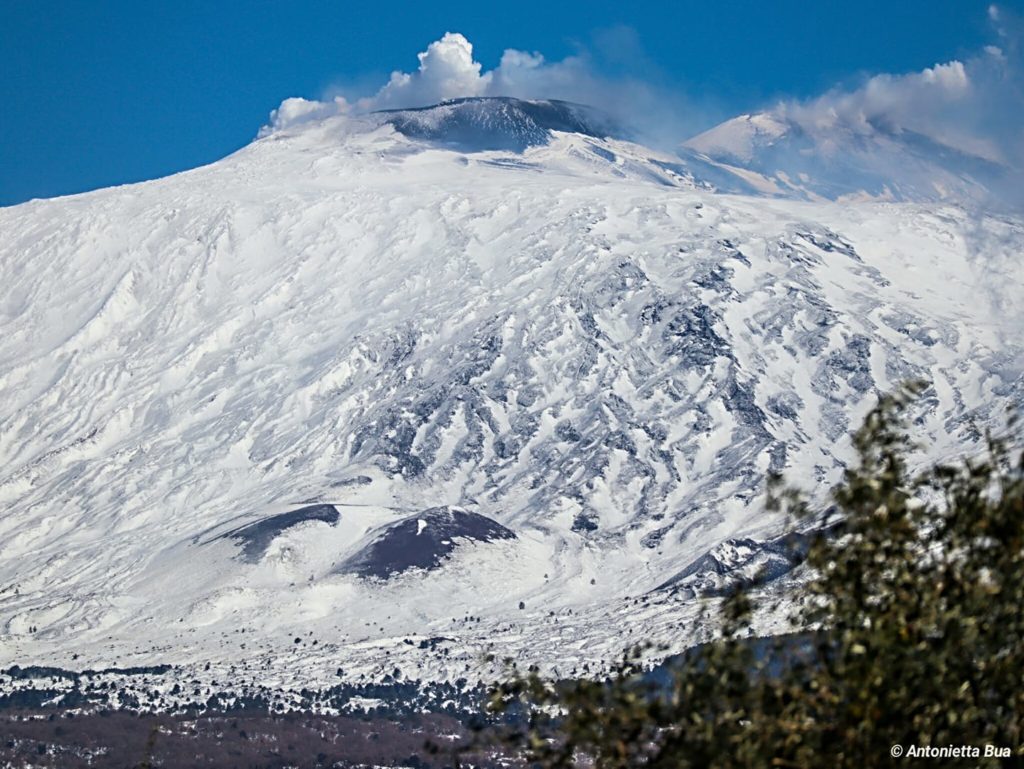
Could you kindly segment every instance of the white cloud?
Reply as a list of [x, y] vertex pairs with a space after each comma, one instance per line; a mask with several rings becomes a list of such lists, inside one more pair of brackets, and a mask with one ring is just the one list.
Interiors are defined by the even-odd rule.
[[881, 74], [871, 78], [861, 87], [852, 91], [833, 90], [809, 102], [789, 102], [782, 105], [788, 116], [810, 127], [829, 128], [840, 125], [870, 133], [879, 123], [888, 128], [908, 127], [915, 122], [927, 121], [935, 112], [944, 110], [968, 96], [973, 85], [962, 62], [954, 60], [908, 75]]
[[[520, 98], [561, 99], [583, 103], [600, 108], [624, 123], [633, 122], [639, 113], [649, 118], [638, 122], [664, 126], [673, 121], [670, 115], [675, 109], [674, 98], [636, 79], [622, 78], [611, 80], [597, 76], [590, 55], [584, 52], [552, 62], [539, 53], [510, 49], [505, 50], [497, 67], [486, 71], [474, 57], [472, 43], [462, 34], [449, 32], [418, 54], [419, 66], [412, 72], [394, 71], [384, 86], [371, 95], [347, 100], [340, 98], [330, 102], [318, 102], [301, 99], [287, 99], [271, 116], [270, 125], [261, 130], [261, 135], [306, 122], [344, 113], [427, 106], [447, 99], [478, 96], [508, 96]], [[679, 139], [677, 130], [672, 141]]]
[[[943, 63], [909, 74], [878, 74], [852, 89], [834, 89], [813, 100], [781, 102], [773, 111], [802, 125], [807, 131], [825, 133], [837, 128], [867, 135], [876, 130], [917, 132], [953, 147], [1024, 168], [1024, 64], [1021, 19], [1001, 6], [991, 5], [987, 11], [998, 45], [988, 45], [975, 55]], [[411, 72], [397, 71], [372, 95], [322, 102], [288, 98], [273, 114], [265, 133], [337, 114], [430, 105], [451, 98], [478, 96], [505, 96], [576, 101], [602, 109], [620, 122], [638, 130], [638, 136], [648, 143], [668, 147], [708, 126], [709, 111], [721, 116], [720, 110], [698, 109], [681, 94], [652, 85], [646, 79], [624, 76], [609, 79], [597, 74], [608, 55], [597, 45], [596, 61], [587, 50], [554, 62], [537, 53], [507, 48], [496, 67], [488, 71], [475, 59], [472, 44], [464, 35], [450, 31], [418, 54], [418, 67]], [[635, 72], [645, 69], [643, 52], [630, 29], [614, 29], [614, 54]]]
[[1019, 166], [1024, 158], [1024, 97], [1020, 62], [998, 46], [988, 45], [973, 57], [934, 65], [919, 72], [901, 75], [882, 74], [869, 78], [858, 88], [850, 90], [834, 89], [813, 100], [781, 102], [773, 111], [801, 125], [810, 134], [830, 132], [836, 128], [867, 135], [879, 130], [892, 132], [913, 131], [945, 144], [994, 161]]
[[425, 51], [418, 54], [419, 67], [414, 73], [393, 72], [388, 83], [379, 90], [375, 96], [358, 100], [359, 108], [367, 110], [427, 106], [451, 98], [486, 95], [493, 73], [481, 73], [482, 65], [473, 59], [473, 46], [462, 34], [448, 32], [441, 39], [430, 44]]
[[473, 57], [473, 46], [462, 34], [448, 32], [441, 39], [430, 44], [425, 51], [418, 54], [419, 66], [415, 72], [393, 72], [388, 82], [374, 95], [357, 100], [358, 109], [366, 111], [426, 106], [451, 98], [482, 96], [509, 96], [521, 98], [555, 98], [590, 101], [588, 97], [599, 92], [599, 79], [591, 74], [589, 63], [584, 56], [570, 56], [560, 61], [550, 62], [540, 53], [509, 49], [505, 50], [497, 67], [487, 72]]
[[260, 132], [261, 137], [285, 128], [339, 114], [344, 114], [350, 110], [350, 106], [344, 98], [339, 96], [328, 102], [324, 102], [309, 100], [299, 97], [293, 97], [284, 100], [277, 109], [271, 111], [269, 125], [263, 127]]

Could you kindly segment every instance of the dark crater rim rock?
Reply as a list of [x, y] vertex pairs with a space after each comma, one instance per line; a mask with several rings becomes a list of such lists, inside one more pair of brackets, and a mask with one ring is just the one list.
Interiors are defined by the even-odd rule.
[[385, 580], [414, 569], [429, 571], [439, 568], [462, 542], [487, 542], [516, 539], [515, 533], [491, 518], [459, 508], [441, 506], [428, 509], [381, 527], [363, 547], [336, 567], [335, 573], [356, 575], [363, 578]]
[[424, 140], [467, 152], [503, 150], [520, 153], [532, 146], [548, 144], [552, 131], [576, 133], [596, 138], [629, 138], [628, 133], [600, 111], [586, 105], [560, 100], [529, 100], [498, 96], [494, 97], [465, 97], [446, 100], [430, 106], [383, 110], [372, 113], [407, 137]]
[[261, 559], [275, 539], [287, 530], [297, 525], [310, 521], [320, 521], [334, 526], [340, 519], [340, 513], [334, 505], [326, 504], [315, 504], [304, 506], [257, 520], [221, 534], [209, 541], [229, 539], [241, 544], [241, 559], [254, 564]]

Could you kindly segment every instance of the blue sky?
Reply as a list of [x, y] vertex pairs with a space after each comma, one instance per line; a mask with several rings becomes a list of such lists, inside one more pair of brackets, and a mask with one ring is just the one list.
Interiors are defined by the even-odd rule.
[[[838, 84], [853, 87], [870, 74], [917, 72], [934, 64], [970, 56], [994, 40], [987, 2], [971, 0], [862, 0], [853, 3], [764, 0], [645, 2], [551, 2], [477, 3], [219, 2], [48, 2], [44, 0], [4, 0], [0, 5], [0, 205], [156, 177], [216, 160], [250, 141], [282, 98], [343, 93], [350, 98], [376, 93], [392, 70], [415, 71], [418, 52], [448, 31], [461, 32], [472, 42], [474, 57], [487, 71], [497, 66], [505, 48], [541, 53], [549, 63], [580, 56], [598, 78], [644, 80], [663, 93], [680, 95], [692, 112], [691, 128], [784, 98], [808, 99]], [[1019, 14], [1024, 0], [999, 3]]]

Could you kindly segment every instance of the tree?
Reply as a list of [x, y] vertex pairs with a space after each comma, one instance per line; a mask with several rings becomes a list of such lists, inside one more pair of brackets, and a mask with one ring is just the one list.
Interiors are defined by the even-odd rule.
[[[797, 633], [768, 641], [750, 640], [752, 610], [757, 599], [756, 583], [741, 586], [720, 607], [721, 637], [669, 664], [668, 684], [645, 671], [639, 649], [628, 652], [607, 680], [546, 681], [534, 670], [493, 687], [491, 713], [519, 713], [524, 727], [503, 732], [503, 739], [540, 767], [673, 767], [818, 767], [859, 769], [897, 764], [894, 755], [932, 747], [931, 757], [974, 766], [1007, 766], [1005, 759], [985, 754], [987, 745], [1011, 750], [1017, 761], [1024, 760], [1024, 452], [1015, 455], [1008, 440], [989, 437], [985, 456], [910, 473], [907, 458], [912, 446], [904, 424], [907, 406], [923, 387], [910, 384], [895, 395], [882, 398], [853, 439], [860, 460], [833, 492], [837, 520], [817, 519], [818, 528], [805, 552], [798, 604], [791, 617]], [[770, 504], [804, 521], [814, 513], [801, 493], [776, 482], [771, 485]]]

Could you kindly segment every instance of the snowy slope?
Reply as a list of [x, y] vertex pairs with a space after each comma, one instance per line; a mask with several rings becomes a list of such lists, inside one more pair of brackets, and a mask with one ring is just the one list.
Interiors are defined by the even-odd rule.
[[921, 202], [947, 202], [977, 206], [989, 204], [1019, 187], [1022, 172], [999, 160], [947, 145], [922, 133], [863, 122], [851, 125], [840, 121], [808, 126], [777, 110], [735, 117], [685, 142], [680, 152], [694, 168], [715, 180], [717, 188], [724, 191], [750, 192], [808, 199], [874, 199]]
[[1024, 269], [1011, 255], [1024, 243], [1024, 225], [1015, 219], [973, 218], [954, 206], [883, 203], [837, 204], [711, 194], [667, 157], [627, 142], [559, 131], [525, 150], [466, 152], [405, 136], [378, 118], [337, 117], [268, 135], [219, 163], [157, 181], [0, 209], [0, 667], [34, 662], [75, 668], [166, 663], [185, 666], [193, 676], [293, 686], [355, 675], [449, 678], [480, 673], [485, 652], [539, 659], [562, 672], [612, 655], [645, 634], [683, 645], [697, 633], [700, 585], [716, 584], [732, 563], [754, 563], [780, 527], [761, 507], [762, 478], [773, 468], [821, 494], [851, 456], [847, 436], [878, 393], [911, 376], [935, 381], [919, 417], [934, 454], [957, 451], [1024, 395], [1019, 335]]

